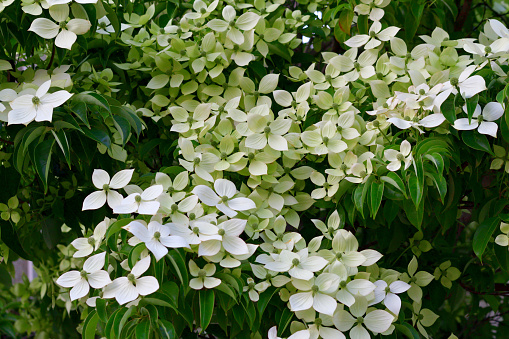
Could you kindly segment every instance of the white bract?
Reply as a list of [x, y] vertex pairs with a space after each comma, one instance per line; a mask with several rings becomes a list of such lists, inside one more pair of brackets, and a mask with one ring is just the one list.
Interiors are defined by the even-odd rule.
[[159, 289], [159, 283], [155, 277], [149, 276], [139, 277], [146, 272], [150, 265], [150, 256], [146, 256], [145, 258], [139, 260], [133, 267], [130, 273], [125, 277], [120, 277], [116, 279], [104, 289], [103, 298], [115, 298], [120, 305], [122, 305], [134, 300], [140, 295], [144, 296], [153, 293]]
[[85, 34], [91, 28], [91, 23], [87, 20], [74, 18], [67, 22], [69, 15], [69, 7], [66, 5], [54, 5], [54, 11], [50, 10], [50, 15], [57, 23], [45, 18], [36, 18], [32, 23], [29, 30], [46, 39], [52, 39], [56, 37], [54, 44], [60, 48], [71, 49], [77, 38], [77, 35]]
[[383, 301], [385, 306], [395, 315], [399, 314], [401, 306], [401, 300], [398, 294], [405, 292], [412, 286], [402, 281], [394, 281], [389, 285], [383, 280], [379, 280], [374, 283], [377, 287], [374, 292], [375, 296], [374, 300], [370, 301], [369, 305], [376, 304]]
[[92, 181], [95, 187], [101, 190], [89, 194], [85, 199], [83, 203], [82, 210], [91, 210], [101, 208], [107, 201], [110, 208], [114, 209], [119, 204], [123, 201], [123, 196], [114, 190], [123, 188], [130, 182], [134, 170], [132, 169], [119, 171], [119, 172], [115, 174], [111, 180], [109, 174], [105, 171], [101, 169], [95, 169], [92, 175]]
[[[478, 133], [489, 135], [496, 138], [497, 134], [498, 126], [494, 121], [498, 120], [504, 113], [504, 108], [500, 103], [496, 102], [490, 102], [481, 110], [480, 105], [477, 105], [470, 121], [468, 118], [462, 118], [455, 120], [453, 127], [459, 130], [473, 130], [477, 129]], [[466, 105], [463, 110], [466, 112]]]
[[188, 282], [191, 288], [198, 290], [205, 288], [210, 289], [215, 287], [221, 284], [221, 280], [212, 276], [216, 273], [216, 266], [213, 264], [206, 264], [201, 270], [192, 259], [189, 262], [189, 267], [191, 275], [195, 277]]
[[198, 185], [193, 189], [193, 193], [196, 194], [203, 203], [209, 206], [214, 206], [219, 210], [229, 217], [233, 217], [237, 215], [237, 211], [244, 211], [255, 208], [257, 207], [251, 199], [242, 197], [233, 198], [237, 193], [236, 187], [231, 181], [224, 179], [217, 179], [214, 183], [214, 187], [215, 191], [209, 187], [204, 185]]
[[139, 213], [137, 214], [155, 215], [160, 207], [160, 201], [155, 201], [163, 192], [163, 185], [153, 185], [144, 190], [130, 194], [122, 200], [122, 202], [114, 206], [113, 212], [118, 214]]
[[162, 225], [156, 221], [151, 221], [146, 227], [138, 221], [133, 221], [128, 226], [128, 230], [140, 240], [154, 255], [157, 261], [158, 261], [168, 253], [168, 248], [180, 248], [185, 247], [189, 248], [189, 245], [185, 239], [176, 235], [170, 235], [170, 228], [166, 225]]
[[401, 167], [401, 163], [404, 162], [404, 171], [412, 164], [413, 160], [411, 152], [411, 145], [406, 139], [401, 143], [399, 152], [393, 149], [388, 149], [384, 151], [384, 156], [386, 160], [390, 161], [389, 165], [387, 165], [387, 169], [391, 171], [398, 171]]
[[37, 121], [52, 121], [53, 109], [65, 103], [72, 95], [68, 91], [63, 90], [52, 93], [48, 93], [51, 86], [51, 80], [48, 80], [41, 85], [34, 94], [26, 94], [19, 96], [10, 103], [12, 109], [8, 114], [8, 124], [24, 124], [26, 125], [34, 120]]
[[70, 294], [71, 301], [84, 297], [88, 294], [90, 287], [97, 289], [100, 289], [112, 282], [107, 271], [102, 270], [103, 266], [104, 268], [106, 252], [102, 252], [89, 258], [84, 262], [82, 271], [70, 271], [65, 273], [56, 280], [57, 284], [63, 287], [68, 288], [72, 287]]
[[344, 310], [337, 310], [333, 318], [335, 327], [343, 332], [350, 331], [349, 333], [351, 338], [371, 338], [366, 328], [375, 334], [385, 332], [390, 327], [394, 317], [389, 312], [382, 310], [374, 310], [366, 314], [368, 302], [366, 298], [362, 296], [355, 296], [355, 303], [349, 308], [349, 312]]
[[72, 241], [71, 245], [75, 247], [78, 250], [72, 256], [76, 258], [85, 257], [89, 255], [94, 251], [98, 249], [104, 237], [110, 222], [110, 218], [105, 218], [105, 220], [101, 222], [95, 227], [94, 232], [92, 236], [88, 238], [78, 238]]

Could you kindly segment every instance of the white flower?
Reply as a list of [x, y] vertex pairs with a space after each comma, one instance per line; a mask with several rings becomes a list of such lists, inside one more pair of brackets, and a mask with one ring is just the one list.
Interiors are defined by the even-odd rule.
[[258, 114], [249, 114], [247, 120], [248, 127], [252, 133], [245, 138], [245, 146], [249, 148], [258, 149], [262, 149], [269, 145], [269, 147], [277, 151], [288, 151], [288, 141], [282, 136], [287, 133], [291, 127], [291, 120], [282, 118], [271, 121], [269, 116], [262, 116]]
[[254, 28], [260, 19], [259, 15], [253, 12], [247, 12], [243, 14], [236, 20], [236, 10], [230, 5], [226, 5], [222, 11], [222, 15], [224, 20], [218, 19], [214, 19], [210, 20], [207, 24], [208, 27], [217, 32], [223, 32], [227, 31], [226, 37], [236, 44], [240, 45], [244, 43], [244, 36], [240, 30], [248, 31]]
[[72, 95], [68, 92], [64, 90], [58, 91], [54, 93], [48, 94], [48, 91], [51, 86], [51, 80], [48, 80], [39, 87], [34, 95], [28, 94], [22, 95], [13, 100], [10, 104], [12, 109], [8, 114], [8, 124], [24, 124], [26, 125], [35, 119], [35, 121], [51, 121], [54, 108], [59, 106], [66, 102]]
[[386, 160], [390, 161], [389, 165], [387, 165], [387, 169], [391, 171], [398, 171], [401, 167], [401, 162], [404, 162], [405, 166], [404, 167], [405, 171], [412, 163], [413, 159], [411, 152], [411, 147], [410, 143], [406, 140], [401, 143], [399, 152], [393, 149], [388, 149], [384, 151], [384, 156]]
[[112, 189], [120, 189], [125, 187], [130, 181], [134, 170], [132, 169], [122, 170], [115, 174], [111, 180], [108, 173], [101, 169], [95, 169], [92, 176], [92, 181], [95, 187], [101, 190], [90, 194], [84, 199], [82, 210], [94, 210], [102, 207], [105, 203], [107, 201], [110, 208], [114, 209], [117, 205], [121, 203], [123, 199], [122, 195]]
[[77, 38], [77, 35], [85, 34], [90, 29], [91, 24], [88, 20], [80, 19], [72, 19], [68, 22], [66, 22], [69, 16], [69, 5], [55, 5], [52, 7], [57, 7], [59, 8], [52, 11], [50, 7], [50, 14], [54, 20], [58, 22], [57, 24], [46, 18], [36, 18], [32, 23], [29, 30], [46, 39], [52, 39], [56, 37], [55, 41], [55, 45], [60, 48], [65, 48], [70, 50]]
[[234, 255], [239, 255], [248, 254], [249, 250], [245, 242], [239, 236], [244, 231], [247, 221], [248, 220], [234, 219], [230, 219], [218, 224], [216, 228], [216, 233], [209, 237], [210, 240], [205, 240], [200, 244], [198, 252], [199, 256], [212, 256], [217, 254], [221, 249], [221, 245], [223, 246], [224, 250]]
[[343, 229], [339, 229], [332, 240], [332, 248], [329, 250], [325, 249], [318, 252], [320, 256], [324, 257], [324, 258], [330, 262], [339, 262], [349, 267], [355, 268], [361, 265], [366, 261], [366, 257], [358, 251], [358, 242], [355, 236], [350, 232]]
[[221, 284], [221, 280], [217, 278], [212, 277], [216, 270], [216, 266], [210, 263], [205, 265], [201, 270], [192, 259], [189, 262], [189, 267], [191, 275], [195, 277], [189, 281], [190, 287], [196, 290], [202, 289], [204, 287], [210, 289], [215, 287]]
[[264, 268], [277, 272], [288, 272], [293, 277], [297, 279], [308, 280], [314, 276], [313, 273], [321, 270], [327, 265], [327, 261], [323, 258], [318, 256], [309, 256], [307, 247], [297, 253], [291, 252], [287, 250], [283, 250], [279, 255], [276, 261], [267, 263]]
[[385, 306], [393, 313], [397, 316], [399, 313], [401, 306], [401, 299], [396, 295], [407, 291], [411, 286], [405, 282], [401, 281], [394, 281], [389, 285], [383, 280], [379, 280], [374, 283], [377, 287], [374, 291], [375, 299], [368, 304], [373, 305], [383, 301]]
[[185, 247], [189, 248], [189, 245], [185, 239], [179, 236], [170, 235], [170, 229], [167, 225], [163, 225], [157, 221], [152, 221], [148, 224], [148, 228], [139, 222], [134, 221], [129, 224], [129, 231], [144, 243], [148, 249], [153, 253], [157, 261], [158, 261], [168, 253], [168, 248], [180, 248]]
[[340, 281], [339, 285], [339, 289], [336, 294], [336, 299], [341, 303], [349, 307], [353, 305], [355, 301], [354, 296], [359, 295], [366, 296], [373, 292], [376, 287], [373, 283], [368, 280], [364, 279], [355, 279], [348, 282], [349, 278], [347, 267], [341, 263], [338, 262], [329, 267], [329, 272], [334, 274], [338, 276]]
[[160, 202], [155, 201], [163, 192], [163, 185], [153, 185], [144, 190], [140, 192], [133, 193], [129, 195], [119, 204], [114, 207], [113, 212], [119, 214], [137, 213], [139, 214], [152, 215], [156, 214], [160, 206]]
[[379, 21], [375, 21], [372, 25], [369, 30], [369, 34], [362, 34], [354, 36], [347, 40], [345, 44], [350, 47], [359, 47], [364, 46], [365, 49], [373, 49], [377, 47], [381, 44], [381, 41], [388, 41], [396, 35], [400, 29], [400, 28], [392, 26], [385, 28], [387, 29], [382, 30], [382, 25]]
[[[504, 109], [502, 105], [497, 102], [489, 102], [482, 110], [482, 115], [481, 112], [481, 107], [477, 105], [472, 117], [470, 124], [468, 118], [462, 118], [455, 120], [453, 127], [459, 130], [473, 130], [477, 128], [479, 133], [489, 135], [496, 138], [497, 134], [498, 126], [494, 121], [500, 118], [504, 113]], [[466, 106], [462, 109], [466, 112]]]
[[334, 324], [336, 328], [343, 332], [350, 330], [350, 338], [371, 338], [366, 328], [376, 334], [384, 332], [390, 327], [394, 318], [389, 312], [382, 310], [375, 310], [366, 314], [367, 308], [367, 301], [365, 297], [359, 295], [355, 297], [355, 303], [349, 308], [350, 312], [343, 310], [337, 310], [333, 318]]
[[[98, 23], [96, 33], [102, 34], [105, 35], [110, 35], [110, 34], [115, 32], [115, 31], [110, 21], [107, 17], [106, 15], [98, 20]], [[122, 23], [121, 22], [120, 31], [123, 31], [132, 26]]]
[[101, 269], [104, 268], [106, 252], [102, 252], [87, 259], [84, 263], [82, 271], [70, 271], [65, 273], [57, 279], [56, 283], [61, 286], [67, 288], [72, 287], [70, 294], [71, 301], [81, 298], [88, 294], [90, 286], [93, 288], [98, 289], [102, 288], [111, 282], [108, 272]]
[[150, 266], [151, 256], [147, 256], [144, 258], [139, 260], [133, 267], [130, 273], [125, 277], [120, 277], [116, 279], [104, 289], [103, 298], [115, 298], [120, 305], [121, 305], [134, 300], [140, 295], [144, 296], [153, 293], [159, 289], [159, 284], [156, 278], [151, 276], [140, 277]]
[[487, 89], [486, 84], [484, 78], [479, 75], [477, 75], [470, 77], [471, 74], [477, 69], [477, 65], [471, 65], [466, 68], [459, 76], [458, 78], [452, 78], [448, 81], [444, 83], [442, 88], [442, 92], [436, 96], [434, 105], [438, 108], [440, 108], [441, 104], [448, 98], [450, 94], [457, 94], [459, 89], [460, 96], [461, 94], [464, 99], [472, 97], [478, 93]]
[[379, 21], [383, 18], [384, 14], [384, 10], [382, 8], [386, 7], [390, 2], [390, 0], [361, 0], [362, 3], [354, 7], [354, 11], [362, 15], [369, 15], [369, 19], [372, 21]]
[[100, 34], [106, 35], [110, 35], [110, 34], [115, 32], [113, 26], [112, 27], [110, 20], [106, 17], [108, 16], [104, 16], [98, 20], [97, 28], [96, 32]]
[[243, 287], [243, 292], [248, 292], [249, 297], [251, 301], [256, 302], [259, 300], [259, 293], [261, 293], [265, 291], [271, 285], [269, 282], [265, 281], [261, 282], [257, 284], [255, 283], [253, 278], [249, 277], [248, 279], [247, 277], [247, 285]]
[[242, 197], [234, 198], [233, 197], [237, 192], [235, 185], [231, 181], [224, 179], [217, 179], [214, 183], [215, 192], [210, 187], [203, 185], [199, 185], [194, 188], [192, 192], [199, 197], [200, 200], [205, 204], [209, 206], [214, 206], [219, 210], [229, 217], [233, 217], [237, 215], [237, 211], [243, 211], [256, 208], [255, 204], [251, 199]]
[[73, 257], [78, 258], [84, 257], [89, 255], [94, 251], [98, 249], [109, 225], [111, 221], [109, 218], [104, 218], [106, 219], [101, 222], [95, 227], [94, 232], [92, 236], [88, 238], [83, 238], [85, 237], [75, 239], [71, 244], [73, 246], [78, 250], [73, 255]]
[[306, 310], [312, 307], [318, 312], [332, 316], [337, 306], [336, 300], [328, 294], [335, 292], [339, 285], [339, 279], [337, 275], [329, 273], [324, 273], [319, 276], [308, 281], [296, 279], [291, 282], [299, 291], [299, 293], [293, 294], [289, 300], [291, 311], [299, 311]]

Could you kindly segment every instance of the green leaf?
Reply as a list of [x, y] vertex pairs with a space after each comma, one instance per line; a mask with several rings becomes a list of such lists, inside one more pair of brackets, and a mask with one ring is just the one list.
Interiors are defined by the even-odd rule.
[[113, 325], [116, 318], [120, 313], [120, 319], [127, 310], [126, 308], [120, 308], [118, 309], [112, 313], [107, 322], [104, 331], [107, 337], [113, 338], [114, 337], [113, 330]]
[[106, 309], [106, 300], [101, 298], [97, 298], [99, 299], [96, 299], [96, 309], [100, 320], [105, 323], [108, 321], [108, 317]]
[[400, 191], [406, 198], [406, 190], [405, 185], [403, 181], [399, 175], [394, 172], [390, 172], [385, 176], [381, 176], [381, 181], [385, 182], [391, 185]]
[[421, 186], [419, 181], [417, 177], [413, 172], [409, 177], [408, 181], [408, 185], [411, 198], [416, 208], [418, 207], [422, 198], [423, 194], [423, 186]]
[[411, 339], [417, 339], [421, 338], [421, 337], [417, 331], [411, 325], [407, 323], [403, 323], [405, 324], [395, 324], [395, 327], [398, 332], [400, 332], [408, 338]]
[[0, 235], [2, 242], [8, 246], [10, 250], [11, 250], [18, 255], [23, 258], [27, 260], [31, 260], [31, 258], [25, 251], [20, 241], [19, 237], [13, 224], [8, 221], [0, 220]]
[[173, 325], [171, 322], [164, 319], [159, 319], [159, 328], [161, 336], [165, 339], [175, 339], [177, 338], [177, 334]]
[[131, 135], [130, 129], [131, 127], [128, 121], [124, 118], [120, 116], [113, 116], [113, 119], [115, 127], [119, 133], [121, 137], [122, 141], [122, 147], [124, 147]]
[[268, 288], [262, 293], [260, 293], [260, 295], [259, 299], [257, 303], [258, 310], [260, 317], [261, 318], [267, 306], [274, 295], [275, 293], [279, 291], [279, 289], [272, 286]]
[[121, 29], [120, 23], [116, 14], [116, 13], [108, 3], [104, 3], [103, 6], [107, 13], [107, 17], [110, 21], [114, 29], [114, 33], [112, 33], [113, 39], [115, 39], [121, 31], [120, 29]]
[[75, 102], [71, 107], [71, 112], [75, 113], [82, 122], [90, 129], [90, 125], [88, 119], [88, 111], [87, 104], [84, 102]]
[[138, 243], [130, 252], [128, 258], [129, 267], [132, 269], [140, 257], [141, 253], [146, 249], [145, 243]]
[[384, 189], [384, 184], [382, 181], [381, 183], [373, 182], [370, 186], [370, 202], [371, 216], [373, 219], [375, 218], [381, 203], [383, 195]]
[[478, 103], [479, 99], [479, 95], [477, 93], [475, 96], [466, 99], [467, 114], [469, 123], [471, 123], [472, 118]]
[[167, 256], [172, 264], [173, 268], [174, 268], [179, 279], [184, 286], [189, 286], [189, 281], [187, 268], [186, 263], [178, 251], [179, 250], [174, 250], [168, 252]]
[[439, 153], [435, 153], [431, 154], [425, 154], [424, 157], [429, 160], [436, 166], [438, 174], [439, 173], [443, 173], [444, 167], [444, 161], [442, 157]]
[[477, 257], [482, 261], [482, 256], [486, 248], [486, 247], [494, 232], [497, 228], [500, 222], [499, 217], [492, 217], [484, 220], [477, 228], [472, 241], [473, 250]]
[[357, 21], [357, 25], [359, 33], [360, 34], [368, 34], [368, 30], [369, 26], [368, 17], [367, 15], [359, 15]]
[[139, 323], [136, 327], [135, 333], [136, 339], [149, 339], [150, 333], [150, 321], [147, 319], [145, 319]]
[[278, 326], [277, 328], [278, 332], [278, 336], [282, 336], [286, 329], [290, 323], [294, 315], [288, 308], [284, 308], [283, 312], [282, 313], [278, 322]]
[[47, 184], [50, 165], [51, 159], [52, 148], [55, 141], [55, 139], [48, 139], [37, 145], [34, 150], [33, 155], [33, 159], [36, 170], [44, 185], [46, 192], [47, 188]]
[[456, 119], [456, 117], [455, 96], [451, 96], [453, 97], [450, 97], [442, 103], [441, 107], [441, 111], [446, 119], [452, 124], [453, 124]]
[[494, 248], [498, 263], [499, 263], [501, 268], [506, 272], [509, 272], [509, 252], [507, 248], [507, 247], [496, 245], [494, 245]]
[[281, 57], [290, 63], [291, 63], [291, 56], [289, 52], [287, 47], [280, 43], [276, 41], [267, 44], [269, 48], [269, 53], [277, 55]]
[[62, 130], [56, 132], [52, 129], [51, 131], [56, 141], [63, 153], [69, 168], [71, 168], [70, 151], [69, 143], [66, 135], [64, 131]]
[[354, 11], [352, 10], [345, 10], [340, 13], [340, 15], [338, 23], [339, 25], [341, 30], [348, 35], [350, 35], [350, 30], [351, 28], [354, 15]]
[[462, 134], [462, 138], [465, 144], [470, 147], [474, 149], [486, 152], [492, 154], [490, 155], [494, 155], [494, 154], [491, 149], [489, 142], [486, 136], [475, 131], [463, 131]]
[[137, 307], [136, 306], [132, 306], [124, 312], [121, 312], [117, 314], [114, 321], [113, 328], [115, 337], [119, 338], [120, 339], [120, 332], [121, 334], [123, 328], [127, 321], [131, 316], [137, 309]]
[[431, 177], [435, 184], [440, 195], [442, 204], [444, 204], [444, 200], [447, 192], [447, 182], [445, 178], [440, 174], [439, 173], [431, 172], [432, 173], [427, 173], [427, 175], [432, 176]]
[[97, 324], [99, 320], [99, 316], [95, 310], [92, 310], [87, 317], [85, 321], [83, 326], [82, 337], [84, 339], [94, 339], [96, 334]]
[[111, 108], [112, 114], [117, 115], [127, 120], [137, 135], [138, 137], [140, 134], [146, 126], [142, 119], [131, 109], [129, 107], [123, 106], [112, 106]]
[[226, 294], [232, 298], [234, 300], [236, 300], [236, 294], [234, 290], [228, 285], [223, 282], [220, 282], [222, 283], [215, 287], [214, 288]]
[[100, 107], [104, 109], [109, 112], [111, 111], [110, 106], [107, 100], [102, 96], [94, 92], [86, 91], [88, 92], [84, 92], [74, 95], [72, 101], [73, 103], [77, 103], [81, 102], [86, 104], [88, 105], [92, 105]]
[[97, 25], [97, 18], [96, 9], [94, 5], [95, 4], [82, 4], [82, 6], [85, 10], [87, 14], [88, 18], [88, 19], [92, 25], [89, 31], [91, 34], [95, 33]]
[[210, 289], [203, 289], [199, 291], [200, 320], [201, 334], [207, 328], [211, 321], [214, 309], [214, 291]]

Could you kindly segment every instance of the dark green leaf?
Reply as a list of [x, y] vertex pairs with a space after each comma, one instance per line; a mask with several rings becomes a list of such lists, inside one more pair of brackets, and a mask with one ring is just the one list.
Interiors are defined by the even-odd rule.
[[487, 245], [493, 234], [499, 225], [500, 221], [498, 217], [492, 217], [484, 220], [477, 228], [472, 241], [473, 250], [477, 257], [482, 261], [482, 256], [485, 250]]
[[288, 308], [284, 308], [282, 313], [278, 322], [277, 331], [278, 329], [278, 336], [282, 336], [284, 332], [290, 323], [294, 315]]
[[373, 182], [370, 186], [370, 199], [371, 217], [374, 219], [376, 216], [382, 200], [384, 189], [384, 184], [382, 181], [381, 183]]
[[172, 323], [171, 322], [164, 319], [159, 319], [159, 327], [160, 333], [163, 338], [164, 339], [176, 339], [177, 335], [174, 327]]
[[477, 93], [475, 96], [466, 99], [467, 114], [469, 123], [471, 123], [472, 118], [478, 103], [479, 99], [479, 95]]
[[87, 317], [84, 323], [82, 333], [82, 338], [85, 339], [94, 339], [96, 334], [97, 326], [97, 324], [99, 320], [99, 316], [95, 310], [92, 310]]
[[142, 242], [138, 244], [130, 251], [128, 258], [129, 267], [132, 269], [132, 268], [138, 261], [142, 252], [146, 249], [145, 243]]
[[84, 102], [76, 102], [71, 106], [71, 111], [76, 114], [81, 121], [90, 129], [90, 125], [88, 119], [88, 111], [87, 104]]
[[52, 149], [55, 139], [48, 139], [37, 145], [34, 150], [33, 157], [34, 164], [37, 172], [43, 183], [46, 191], [51, 158]]
[[91, 128], [93, 129], [84, 129], [83, 132], [85, 135], [91, 139], [96, 141], [104, 145], [109, 148], [111, 147], [111, 139], [108, 133], [103, 130], [95, 128]]
[[214, 309], [214, 291], [209, 289], [203, 289], [199, 291], [199, 298], [200, 316], [200, 320], [201, 334], [207, 328], [211, 321]]
[[136, 337], [136, 339], [149, 339], [150, 333], [150, 323], [148, 319], [145, 319], [139, 323], [136, 327], [135, 333]]
[[108, 321], [108, 317], [106, 309], [106, 300], [101, 298], [97, 298], [99, 299], [96, 299], [96, 309], [100, 320], [105, 323]]
[[107, 100], [102, 96], [94, 92], [83, 92], [73, 96], [72, 102], [75, 103], [81, 102], [86, 104], [89, 105], [94, 105], [102, 108], [109, 112], [110, 110], [110, 106]]
[[475, 131], [464, 131], [461, 133], [463, 141], [466, 145], [472, 148], [477, 150], [484, 151], [493, 155], [489, 142], [486, 136]]
[[455, 96], [451, 96], [453, 97], [450, 97], [442, 103], [441, 107], [441, 111], [446, 119], [452, 124], [453, 124], [456, 119]]
[[416, 208], [419, 205], [423, 195], [423, 187], [421, 186], [419, 181], [417, 177], [414, 173], [412, 173], [409, 178], [408, 183], [409, 190], [411, 198]]
[[131, 135], [130, 129], [131, 127], [128, 121], [124, 117], [114, 115], [113, 118], [115, 126], [115, 127], [119, 133], [122, 139], [122, 147], [124, 147]]
[[63, 153], [69, 168], [71, 168], [70, 152], [70, 148], [68, 140], [66, 135], [64, 131], [62, 130], [56, 132], [52, 129], [51, 131], [56, 141]]

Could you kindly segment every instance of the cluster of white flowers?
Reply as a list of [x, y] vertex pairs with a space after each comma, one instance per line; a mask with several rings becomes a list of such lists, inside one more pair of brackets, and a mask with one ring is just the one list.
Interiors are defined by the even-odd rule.
[[[338, 202], [338, 192], [376, 180], [388, 173], [398, 173], [404, 180], [416, 170], [412, 144], [428, 129], [448, 134], [447, 126], [497, 137], [497, 122], [505, 110], [502, 103], [492, 102], [470, 105], [472, 99], [487, 89], [484, 78], [474, 73], [489, 68], [500, 78], [508, 77], [501, 67], [507, 65], [509, 31], [498, 21], [489, 19], [479, 39], [451, 40], [446, 32], [437, 27], [430, 36], [421, 36], [425, 43], [408, 50], [396, 27], [383, 27], [381, 20], [389, 0], [364, 0], [354, 10], [360, 15], [368, 15], [372, 23], [367, 34], [355, 35], [344, 43], [350, 48], [342, 55], [323, 51], [324, 68], [314, 64], [304, 70], [292, 65], [286, 74], [265, 74], [255, 81], [247, 68], [255, 63], [263, 68], [273, 43], [288, 49], [289, 58], [301, 43], [296, 31], [310, 18], [298, 10], [284, 9], [281, 16], [270, 22], [264, 18], [281, 8], [284, 0], [245, 2], [215, 0], [210, 3], [197, 0], [185, 15], [160, 27], [153, 21], [154, 5], [148, 6], [145, 15], [129, 14], [117, 33], [122, 42], [132, 47], [126, 61], [115, 65], [133, 75], [140, 70], [152, 74], [142, 90], [151, 99], [136, 109], [139, 114], [157, 121], [164, 118], [178, 135], [179, 163], [184, 170], [174, 177], [158, 171], [149, 183], [129, 186], [134, 170], [124, 170], [111, 177], [103, 170], [95, 170], [91, 181], [98, 190], [85, 198], [83, 210], [98, 209], [107, 203], [115, 214], [138, 214], [122, 226], [133, 236], [127, 240], [128, 246], [145, 245], [137, 262], [129, 262], [121, 253], [110, 253], [111, 260], [119, 260], [127, 275], [111, 281], [101, 245], [113, 220], [104, 220], [90, 237], [75, 239], [76, 257], [87, 257], [82, 270], [64, 273], [56, 282], [63, 287], [72, 287], [71, 300], [88, 296], [89, 286], [103, 291], [88, 299], [91, 306], [97, 297], [114, 298], [122, 305], [158, 290], [159, 282], [152, 276], [139, 277], [149, 269], [152, 254], [157, 262], [166, 256], [169, 248], [183, 248], [190, 256], [191, 289], [214, 288], [222, 282], [214, 276], [217, 268], [236, 268], [249, 259], [253, 273], [244, 290], [254, 302], [270, 286], [281, 288], [279, 294], [300, 321], [292, 324], [292, 338], [343, 338], [346, 331], [354, 338], [368, 338], [371, 333], [391, 334], [401, 306], [400, 294], [406, 292], [413, 301], [414, 323], [424, 336], [437, 317], [430, 310], [422, 309], [422, 290], [434, 277], [426, 272], [417, 272], [417, 260], [411, 262], [407, 275], [376, 265], [382, 255], [373, 249], [358, 250], [356, 236], [341, 227], [337, 212], [332, 213], [327, 221], [312, 220], [321, 235], [307, 242], [297, 230], [302, 226], [300, 214], [319, 200]], [[18, 91], [7, 89], [0, 91], [0, 111], [9, 124], [51, 120], [52, 110], [70, 98], [67, 90], [47, 94], [50, 87], [68, 88], [70, 80], [56, 71], [33, 76], [33, 84], [20, 84]], [[69, 18], [69, 1], [23, 2], [24, 12], [37, 16], [46, 8], [54, 20], [35, 18], [30, 30], [64, 48], [71, 48], [78, 35], [88, 31], [91, 23], [83, 18]], [[108, 40], [114, 31], [107, 17], [101, 17], [96, 33]], [[466, 104], [446, 113], [443, 108], [453, 95]], [[295, 92], [277, 87], [283, 75], [295, 84]], [[389, 178], [385, 181], [401, 191], [397, 181]], [[312, 159], [319, 159], [323, 167], [315, 170]], [[310, 194], [303, 191], [306, 184], [314, 187]], [[330, 249], [323, 245], [324, 237], [332, 242]], [[194, 259], [207, 262], [201, 269]], [[270, 337], [277, 338], [277, 331], [271, 329]], [[319, 117], [310, 124], [311, 113]]]

